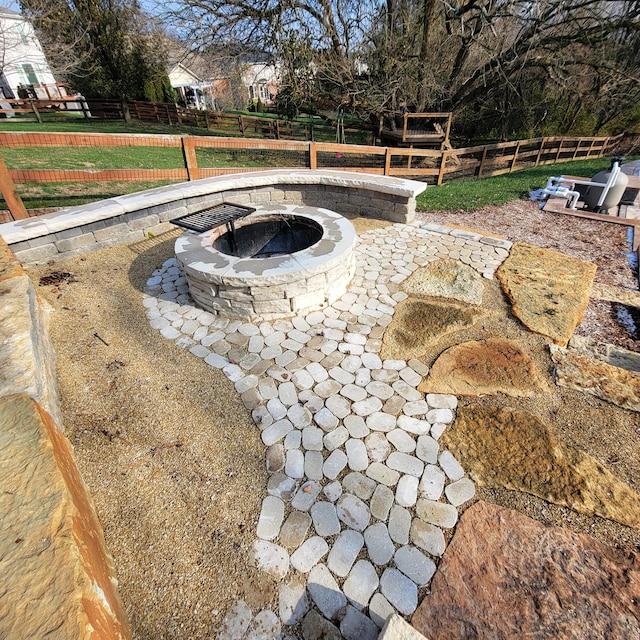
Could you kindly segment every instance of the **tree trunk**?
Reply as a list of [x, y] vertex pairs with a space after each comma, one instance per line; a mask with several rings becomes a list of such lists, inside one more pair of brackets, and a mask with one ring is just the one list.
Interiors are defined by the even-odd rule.
[[121, 100], [121, 107], [124, 119], [126, 124], [131, 124], [132, 120], [127, 100], [123, 97]]

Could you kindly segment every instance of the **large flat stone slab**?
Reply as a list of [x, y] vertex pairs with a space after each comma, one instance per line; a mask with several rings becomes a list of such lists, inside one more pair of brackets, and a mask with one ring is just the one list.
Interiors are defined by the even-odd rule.
[[408, 360], [414, 358], [419, 358], [444, 335], [463, 330], [473, 325], [486, 315], [486, 311], [476, 307], [453, 301], [445, 301], [434, 298], [423, 298], [410, 297], [396, 305], [393, 319], [385, 332], [380, 356], [383, 360], [390, 359]]
[[505, 293], [511, 302], [514, 313], [528, 329], [552, 339], [554, 343], [563, 346], [567, 344], [575, 328], [582, 318], [587, 305], [597, 265], [558, 252], [519, 242], [513, 245], [509, 256], [497, 270], [496, 275]]
[[481, 304], [484, 286], [480, 274], [472, 268], [457, 260], [447, 259], [442, 259], [433, 262], [426, 266], [415, 270], [401, 285], [401, 289], [409, 295], [420, 296], [431, 296], [449, 298], [470, 304]]
[[594, 395], [606, 401], [629, 410], [640, 412], [640, 373], [617, 367], [572, 349], [564, 349], [552, 346], [551, 352], [552, 358], [556, 365], [556, 381], [558, 385]]
[[25, 275], [17, 275], [0, 281], [0, 371], [0, 396], [23, 392], [35, 399], [61, 424], [58, 394], [55, 373], [55, 353], [47, 329], [47, 316], [39, 303], [31, 280]]
[[22, 393], [0, 399], [0, 514], [0, 574], [2, 578], [2, 596], [0, 600], [0, 638], [102, 638], [109, 640], [130, 638], [126, 617], [116, 591], [113, 564], [105, 551], [103, 534], [90, 497], [77, 469], [69, 443], [47, 414], [34, 401]]
[[640, 525], [640, 496], [595, 459], [583, 452], [557, 441], [540, 419], [530, 413], [510, 408], [495, 408], [477, 405], [459, 407], [454, 425], [441, 436], [440, 443], [449, 448], [462, 465], [480, 485], [499, 487], [526, 492], [553, 503], [565, 506], [582, 513], [598, 515], [638, 529]]
[[577, 534], [561, 528], [546, 526], [516, 512], [480, 501], [466, 511], [431, 583], [431, 594], [426, 597], [412, 618], [413, 626], [431, 640], [448, 640], [463, 638], [502, 640], [525, 638], [532, 640], [583, 640], [587, 638], [612, 638], [630, 640], [640, 637], [640, 556], [624, 550], [606, 546], [588, 536]]
[[474, 396], [503, 394], [514, 397], [533, 397], [547, 389], [547, 385], [532, 359], [515, 341], [496, 338], [466, 342], [452, 347], [443, 352], [433, 364], [426, 379], [418, 386], [418, 390], [424, 393], [430, 393]]

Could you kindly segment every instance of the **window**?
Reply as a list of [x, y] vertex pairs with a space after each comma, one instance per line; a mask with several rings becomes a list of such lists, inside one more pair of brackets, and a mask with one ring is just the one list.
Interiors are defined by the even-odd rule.
[[23, 72], [26, 77], [26, 83], [31, 85], [35, 85], [39, 84], [38, 77], [33, 65], [29, 63], [23, 63], [22, 68]]

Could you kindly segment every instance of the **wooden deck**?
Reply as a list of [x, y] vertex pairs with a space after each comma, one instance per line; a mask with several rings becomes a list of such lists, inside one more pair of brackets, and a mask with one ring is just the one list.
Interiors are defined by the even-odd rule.
[[386, 141], [395, 146], [438, 149], [442, 150], [449, 147], [449, 136], [452, 113], [419, 113], [397, 112], [387, 111], [380, 116], [378, 136], [382, 142]]

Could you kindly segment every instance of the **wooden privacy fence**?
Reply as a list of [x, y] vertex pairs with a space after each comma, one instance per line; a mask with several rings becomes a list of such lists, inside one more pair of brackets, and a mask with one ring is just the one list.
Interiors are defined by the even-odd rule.
[[182, 151], [176, 154], [176, 168], [152, 169], [128, 168], [98, 169], [55, 169], [7, 169], [0, 157], [0, 189], [14, 219], [28, 217], [24, 206], [16, 205], [15, 183], [125, 181], [184, 181], [232, 173], [281, 168], [333, 169], [412, 178], [439, 185], [450, 181], [492, 176], [541, 165], [571, 160], [601, 157], [609, 152], [620, 138], [599, 137], [595, 138], [565, 137], [541, 138], [451, 150], [432, 150], [276, 140], [263, 140], [201, 136], [76, 133], [0, 132], [0, 148], [51, 147], [147, 147], [152, 154], [154, 148], [167, 147]]

